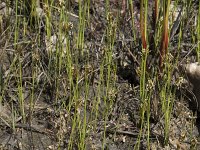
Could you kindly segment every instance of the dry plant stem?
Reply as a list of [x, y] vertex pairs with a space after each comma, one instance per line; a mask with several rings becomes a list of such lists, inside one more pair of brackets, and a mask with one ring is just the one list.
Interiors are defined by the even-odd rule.
[[[147, 92], [145, 91], [146, 85], [146, 63], [148, 54], [147, 41], [147, 12], [148, 12], [147, 8], [148, 0], [141, 0], [140, 3], [140, 28], [142, 43], [142, 62], [141, 69], [140, 86], [140, 90], [141, 106], [140, 110], [141, 114], [140, 124], [140, 131], [138, 136], [137, 143], [134, 148], [135, 149], [139, 149], [140, 147], [141, 136], [142, 136], [144, 126], [145, 122], [144, 117], [145, 112], [147, 112], [148, 115], [149, 113], [147, 109], [148, 102], [146, 101], [150, 100], [147, 98]], [[149, 130], [149, 119], [147, 116], [147, 127], [149, 132]], [[148, 145], [148, 149], [149, 147], [149, 135], [148, 137], [147, 141]], [[150, 133], [148, 132], [148, 134]]]
[[158, 19], [159, 13], [159, 6], [158, 8], [159, 4], [159, 0], [155, 0], [155, 27], [156, 27]]
[[146, 33], [146, 14], [144, 15], [145, 10], [144, 10], [143, 6], [145, 3], [145, 6], [147, 2], [146, 1], [146, 0], [145, 1], [145, 2], [144, 4], [144, 0], [141, 0], [140, 7], [140, 30], [141, 34], [142, 42], [143, 49], [146, 49], [147, 48]]
[[131, 17], [132, 31], [134, 42], [136, 45], [136, 35], [135, 31], [134, 18], [134, 12], [133, 1], [131, 0], [129, 0], [129, 5]]
[[173, 24], [173, 25], [170, 32], [170, 40], [169, 41], [173, 38], [177, 31], [180, 26], [181, 20], [182, 15], [183, 7], [181, 7], [181, 10], [180, 10], [177, 18]]
[[160, 25], [158, 25], [159, 9], [159, 0], [155, 0], [154, 4], [154, 8], [152, 8], [153, 12], [152, 17], [152, 31], [153, 31], [150, 35], [149, 44], [150, 42], [149, 47], [149, 49], [153, 51], [154, 51], [155, 54], [157, 49], [156, 50], [157, 45], [156, 42], [157, 44], [156, 40], [157, 42], [158, 27]]
[[126, 0], [122, 0], [122, 8], [121, 12], [122, 16], [125, 16], [126, 8]]
[[164, 4], [164, 15], [163, 26], [164, 28], [162, 38], [160, 50], [160, 71], [162, 74], [163, 70], [163, 62], [165, 61], [166, 53], [167, 55], [168, 41], [169, 43], [168, 38], [168, 23], [169, 25], [168, 18], [169, 14], [170, 0], [166, 1], [168, 2], [164, 1], [163, 4], [164, 2], [163, 6]]

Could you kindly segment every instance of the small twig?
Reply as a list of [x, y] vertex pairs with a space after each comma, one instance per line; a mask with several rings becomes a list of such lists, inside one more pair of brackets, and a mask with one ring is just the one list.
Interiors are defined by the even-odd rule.
[[[55, 134], [53, 132], [49, 130], [44, 128], [40, 129], [39, 130], [36, 126], [35, 128], [35, 125], [25, 124], [18, 123], [13, 126], [16, 128], [21, 128], [25, 130], [34, 132], [42, 134], [51, 135]], [[1, 124], [0, 125], [1, 126], [6, 126], [11, 129], [12, 129], [12, 126], [4, 120], [2, 119], [4, 118], [0, 118], [3, 122], [4, 124], [5, 125]]]
[[24, 124], [17, 124], [16, 123], [15, 128], [21, 128], [25, 130], [34, 132], [48, 135], [50, 134], [51, 135], [55, 134], [51, 131], [46, 129], [39, 129], [33, 126], [34, 125]]
[[[114, 133], [118, 134], [129, 135], [127, 136], [137, 137], [139, 133], [136, 133], [128, 131], [118, 130], [106, 129], [106, 131], [107, 133], [116, 134]], [[155, 135], [151, 135], [150, 138], [153, 139], [157, 137]], [[101, 129], [99, 130], [104, 131], [105, 129]]]
[[200, 41], [196, 43], [187, 54], [180, 62], [179, 64], [183, 64], [182, 63], [185, 59], [196, 47], [200, 42]]
[[137, 137], [138, 135], [138, 133], [128, 132], [130, 131], [116, 130], [116, 131], [109, 129], [107, 129], [106, 132], [114, 134], [114, 133], [127, 135], [130, 136]]

